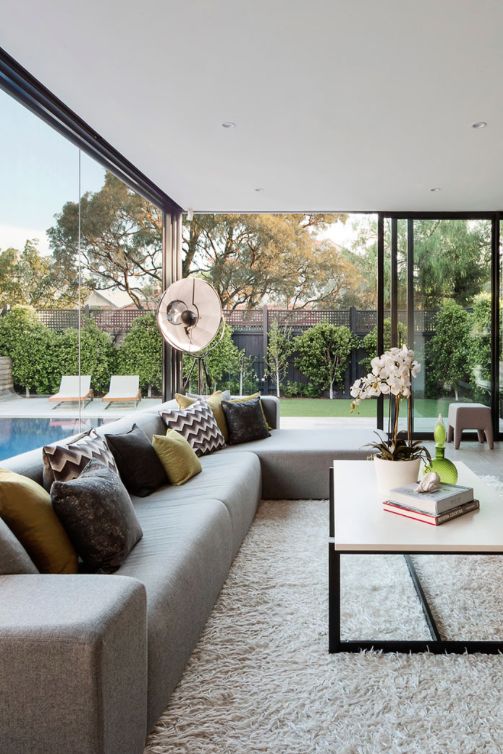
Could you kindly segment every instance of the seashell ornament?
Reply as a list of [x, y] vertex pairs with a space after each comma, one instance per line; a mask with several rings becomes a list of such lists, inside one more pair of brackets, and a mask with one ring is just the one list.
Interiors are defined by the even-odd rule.
[[439, 475], [435, 472], [428, 472], [423, 478], [417, 486], [415, 491], [420, 493], [433, 492], [441, 488], [441, 483]]

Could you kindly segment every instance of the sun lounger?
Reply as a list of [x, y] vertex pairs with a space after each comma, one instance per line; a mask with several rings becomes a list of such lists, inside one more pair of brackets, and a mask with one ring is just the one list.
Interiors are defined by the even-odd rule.
[[55, 394], [49, 397], [49, 401], [55, 403], [54, 408], [63, 403], [86, 401], [86, 406], [93, 398], [93, 392], [90, 388], [91, 379], [91, 375], [71, 375], [69, 376], [62, 376], [59, 391]]
[[107, 403], [106, 409], [113, 403], [133, 402], [137, 405], [141, 398], [141, 392], [139, 386], [139, 375], [128, 375], [124, 376], [112, 375], [110, 383], [110, 387], [108, 393], [103, 397], [103, 401]]

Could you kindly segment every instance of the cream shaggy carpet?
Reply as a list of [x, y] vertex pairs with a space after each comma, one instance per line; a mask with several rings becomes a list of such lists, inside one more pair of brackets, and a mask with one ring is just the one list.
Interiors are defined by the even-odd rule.
[[[328, 504], [322, 501], [263, 501], [202, 637], [169, 706], [147, 743], [146, 754], [495, 754], [503, 753], [503, 657], [478, 655], [387, 655], [374, 653], [328, 655], [327, 648], [327, 550]], [[437, 620], [449, 638], [501, 638], [503, 634], [503, 557], [415, 556], [415, 564], [434, 603]], [[423, 617], [402, 556], [346, 556], [342, 561], [344, 635], [348, 637], [429, 638]]]

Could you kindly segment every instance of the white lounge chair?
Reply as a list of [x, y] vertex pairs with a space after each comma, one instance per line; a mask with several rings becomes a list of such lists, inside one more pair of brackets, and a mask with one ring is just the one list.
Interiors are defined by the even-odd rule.
[[139, 386], [139, 375], [128, 375], [124, 376], [112, 375], [108, 393], [103, 397], [103, 401], [107, 403], [105, 409], [109, 407], [112, 403], [133, 402], [137, 405], [141, 398], [141, 392]]
[[90, 375], [72, 375], [68, 376], [62, 376], [59, 391], [55, 394], [49, 397], [49, 401], [55, 403], [54, 408], [63, 403], [85, 401], [86, 406], [93, 398], [93, 392], [90, 388], [91, 379]]

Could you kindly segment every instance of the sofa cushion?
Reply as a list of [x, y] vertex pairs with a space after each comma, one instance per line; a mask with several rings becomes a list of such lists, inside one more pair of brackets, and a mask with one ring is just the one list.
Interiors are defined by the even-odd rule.
[[94, 431], [96, 430], [92, 429], [70, 442], [54, 443], [43, 447], [44, 477], [44, 486], [49, 490], [53, 481], [67, 481], [77, 478], [92, 458], [100, 462], [116, 473], [118, 472], [114, 458], [105, 440]]
[[182, 503], [190, 503], [208, 498], [217, 499], [227, 508], [232, 524], [232, 552], [235, 556], [254, 517], [261, 492], [260, 464], [255, 454], [249, 453], [235, 453], [230, 460], [225, 450], [224, 451], [200, 458], [203, 471], [182, 486], [167, 486], [160, 489], [147, 498], [132, 498], [139, 517], [144, 508], [154, 505], [168, 507]]
[[0, 575], [23, 574], [31, 574], [38, 573], [38, 570], [24, 548], [3, 520], [0, 517]]
[[166, 435], [154, 435], [152, 439], [152, 446], [162, 464], [170, 483], [177, 486], [183, 484], [202, 471], [201, 462], [188, 442], [182, 435], [174, 430], [167, 429]]
[[[118, 571], [119, 575], [133, 577], [144, 584], [147, 592], [148, 628], [148, 730], [156, 723], [181, 675], [211, 611], [227, 575], [232, 556], [231, 550], [232, 534], [230, 516], [221, 501], [203, 498], [166, 505], [160, 497], [164, 491], [159, 490], [147, 499], [141, 498], [137, 509], [144, 536]], [[164, 492], [171, 493], [184, 488], [165, 487]]]
[[224, 413], [222, 407], [222, 401], [230, 399], [230, 395], [229, 391], [217, 391], [209, 396], [201, 396], [193, 394], [189, 394], [183, 395], [176, 393], [175, 397], [179, 407], [183, 409], [193, 404], [197, 401], [203, 399], [209, 406], [214, 416], [219, 428], [223, 435], [226, 443], [228, 442], [228, 431]]
[[142, 531], [128, 493], [119, 476], [95, 460], [91, 461], [78, 478], [65, 482], [53, 482], [51, 493], [54, 509], [61, 520], [86, 568], [107, 573], [113, 572], [119, 567], [142, 536]]
[[0, 469], [0, 516], [21, 543], [36, 566], [43, 573], [77, 573], [77, 555], [65, 531], [51, 505], [51, 500], [47, 491], [33, 480], [5, 469]]
[[251, 441], [264, 439], [270, 436], [265, 418], [259, 396], [246, 401], [222, 401], [222, 407], [228, 427], [229, 444], [233, 445]]
[[225, 441], [214, 416], [208, 404], [201, 399], [185, 409], [171, 410], [161, 409], [161, 416], [167, 427], [175, 430], [184, 436], [198, 456], [203, 456], [225, 447]]
[[128, 432], [121, 434], [105, 434], [105, 438], [114, 457], [122, 481], [129, 492], [138, 496], [146, 497], [168, 481], [164, 468], [144, 431], [135, 424]]

